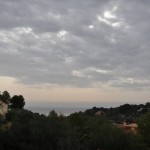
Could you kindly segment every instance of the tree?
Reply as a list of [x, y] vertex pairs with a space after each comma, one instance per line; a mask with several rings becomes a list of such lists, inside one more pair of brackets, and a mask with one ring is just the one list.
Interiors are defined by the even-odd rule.
[[1, 94], [0, 95], [0, 100], [3, 100], [1, 101], [7, 104], [9, 103], [10, 98], [11, 98], [9, 93], [6, 91], [5, 91]]
[[140, 118], [138, 122], [139, 132], [140, 130], [141, 135], [142, 135], [144, 140], [148, 145], [150, 148], [150, 113], [147, 113], [142, 116]]
[[23, 108], [25, 104], [25, 101], [23, 96], [21, 95], [17, 96], [19, 95], [14, 95], [10, 100], [10, 108], [19, 109]]
[[51, 111], [50, 111], [48, 116], [52, 118], [57, 118], [58, 117], [57, 113], [53, 110]]
[[123, 104], [125, 105], [121, 105], [119, 108], [119, 112], [123, 114], [127, 114], [131, 109], [131, 105], [129, 104]]

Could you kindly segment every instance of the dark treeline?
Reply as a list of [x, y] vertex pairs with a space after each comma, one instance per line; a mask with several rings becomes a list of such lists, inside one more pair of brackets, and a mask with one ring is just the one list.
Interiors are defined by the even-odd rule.
[[[97, 116], [88, 116], [81, 112], [72, 114], [66, 117], [64, 116], [58, 116], [53, 110], [48, 116], [37, 114], [39, 113], [33, 113], [27, 110], [22, 109], [20, 110], [10, 110], [6, 116], [7, 123], [1, 125], [0, 136], [0, 150], [4, 150], [8, 149], [13, 150], [57, 150], [99, 150], [97, 149], [104, 150], [135, 150], [133, 149], [140, 150], [148, 150], [149, 145], [148, 144], [149, 141], [146, 141], [149, 135], [145, 135], [145, 127], [146, 126], [142, 127], [142, 123], [145, 118], [141, 119], [141, 134], [126, 133], [112, 124], [105, 116], [95, 117]], [[145, 117], [150, 119], [150, 115]]]
[[[150, 150], [150, 113], [146, 112], [136, 116], [136, 121], [139, 127], [137, 135], [131, 132], [127, 133], [113, 124], [114, 120], [113, 121], [115, 112], [112, 116], [109, 116], [110, 111], [122, 111], [118, 113], [127, 116], [128, 114], [124, 108], [126, 105], [119, 106], [121, 107], [108, 109], [102, 108], [97, 108], [95, 107], [84, 112], [73, 113], [68, 116], [58, 115], [55, 111], [51, 111], [48, 116], [42, 114], [34, 113], [19, 107], [11, 107], [5, 117], [6, 118], [1, 117], [0, 130], [0, 150]], [[97, 115], [95, 114], [98, 112], [102, 112]], [[18, 97], [17, 99], [12, 101], [18, 101]], [[148, 102], [144, 107], [147, 106]], [[140, 108], [136, 110], [142, 109]]]
[[139, 117], [144, 114], [150, 112], [150, 102], [148, 102], [144, 104], [135, 105], [137, 104], [132, 105], [134, 104], [126, 104], [116, 107], [112, 108], [111, 106], [111, 108], [107, 108], [101, 107], [100, 108], [94, 107], [91, 109], [86, 110], [84, 113], [89, 116], [94, 116], [97, 112], [101, 112], [101, 114], [106, 116], [109, 119], [117, 123], [121, 123], [125, 121], [125, 122], [130, 123], [136, 122]]
[[20, 109], [24, 107], [25, 103], [24, 97], [21, 95], [15, 95], [11, 97], [8, 91], [5, 91], [1, 93], [0, 91], [0, 102], [2, 102], [8, 105], [9, 108], [11, 109], [15, 108], [13, 109]]

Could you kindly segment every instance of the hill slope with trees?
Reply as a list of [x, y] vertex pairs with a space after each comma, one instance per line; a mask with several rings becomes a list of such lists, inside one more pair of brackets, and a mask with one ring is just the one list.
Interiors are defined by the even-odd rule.
[[[0, 150], [4, 150], [8, 149], [15, 150], [75, 150], [132, 150], [150, 150], [149, 140], [150, 138], [150, 113], [146, 111], [149, 107], [149, 102], [144, 105], [131, 105], [127, 104], [120, 106], [116, 108], [98, 108], [94, 107], [84, 112], [79, 112], [71, 114], [68, 116], [58, 115], [54, 110], [50, 112], [48, 116], [42, 114], [34, 113], [30, 111], [23, 108], [25, 104], [24, 98], [20, 97], [21, 100], [18, 100], [19, 96], [14, 96], [11, 98], [10, 96], [9, 102], [11, 103], [10, 108], [8, 112], [5, 117], [5, 122], [1, 122], [0, 127]], [[127, 133], [113, 124], [114, 121], [118, 121], [117, 117], [122, 115], [124, 120], [125, 118], [130, 116], [134, 117], [138, 126], [138, 132], [135, 134], [131, 132]], [[18, 107], [18, 103], [14, 102], [14, 100], [23, 104]], [[102, 113], [96, 113], [100, 111]], [[12, 108], [12, 103], [14, 105]]]

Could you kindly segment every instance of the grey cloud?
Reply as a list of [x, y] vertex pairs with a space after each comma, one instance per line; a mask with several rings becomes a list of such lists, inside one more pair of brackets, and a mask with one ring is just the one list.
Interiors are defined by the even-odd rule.
[[[9, 76], [17, 78], [21, 82], [25, 84], [53, 84], [65, 86], [89, 87], [94, 85], [105, 84], [115, 87], [130, 88], [136, 89], [137, 88], [145, 89], [150, 87], [149, 81], [150, 79], [150, 60], [149, 41], [150, 37], [148, 33], [149, 32], [150, 16], [149, 5], [150, 7], [150, 2], [147, 0], [142, 1], [138, 0], [129, 1], [119, 0], [109, 0], [105, 1], [93, 0], [82, 1], [66, 0], [62, 1], [58, 0], [47, 0], [43, 1], [37, 0], [23, 0], [21, 1], [17, 0], [13, 1], [9, 0], [4, 1], [0, 0], [0, 73], [1, 76]], [[103, 14], [107, 11], [106, 15]]]

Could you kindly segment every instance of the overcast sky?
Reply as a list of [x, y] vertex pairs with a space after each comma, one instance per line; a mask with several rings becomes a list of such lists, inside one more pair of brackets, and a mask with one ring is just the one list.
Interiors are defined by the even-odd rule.
[[62, 0], [0, 0], [0, 87], [0, 91], [9, 90], [10, 93], [17, 94], [15, 93], [23, 94], [28, 100], [36, 102], [43, 99], [47, 102], [62, 102], [66, 101], [71, 103], [80, 102], [93, 102], [91, 101], [102, 102], [120, 101], [135, 102], [148, 101], [150, 95], [148, 91], [150, 90], [150, 14], [150, 0]]

